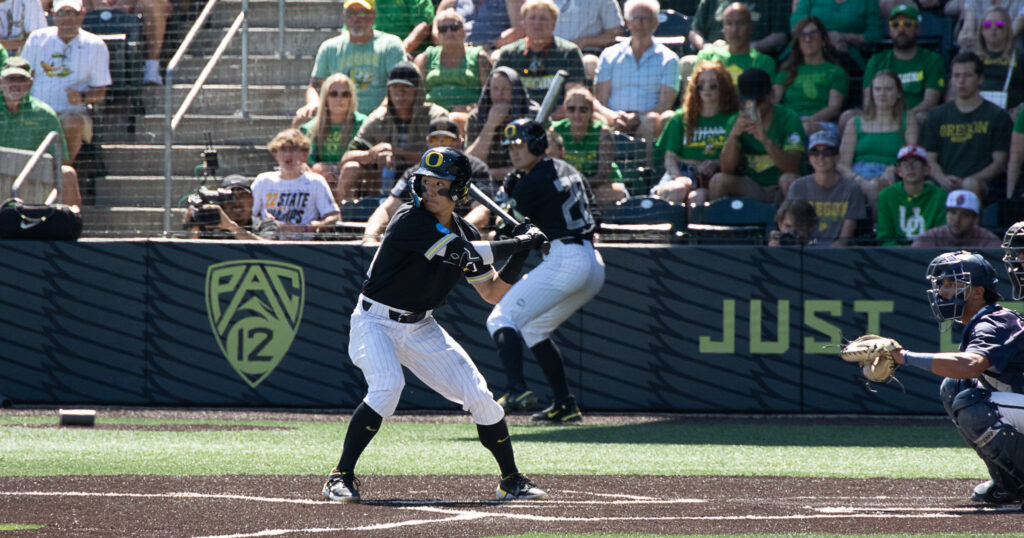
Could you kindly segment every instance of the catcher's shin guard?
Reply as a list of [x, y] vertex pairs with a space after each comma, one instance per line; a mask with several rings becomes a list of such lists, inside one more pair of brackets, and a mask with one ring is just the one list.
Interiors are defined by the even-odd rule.
[[952, 401], [952, 411], [954, 422], [961, 434], [975, 449], [986, 464], [994, 481], [1006, 491], [1013, 493], [1018, 497], [1024, 496], [1024, 435], [1011, 425], [1004, 422], [997, 406], [990, 400], [991, 392], [980, 388], [970, 388], [960, 392]]

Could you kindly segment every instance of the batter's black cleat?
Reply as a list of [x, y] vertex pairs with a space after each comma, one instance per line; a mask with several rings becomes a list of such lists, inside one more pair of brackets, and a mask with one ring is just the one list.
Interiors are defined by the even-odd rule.
[[496, 491], [497, 500], [533, 500], [544, 499], [548, 497], [547, 493], [536, 486], [526, 477], [520, 473], [514, 473], [507, 476], [503, 477]]
[[971, 499], [971, 501], [990, 504], [1014, 504], [1021, 502], [1021, 498], [997, 485], [991, 480], [978, 484], [974, 489]]
[[333, 501], [349, 503], [357, 503], [361, 501], [360, 495], [357, 488], [360, 484], [359, 480], [350, 473], [346, 472], [342, 473], [335, 468], [329, 475], [322, 489], [322, 494], [327, 498]]
[[574, 396], [569, 396], [565, 401], [552, 403], [549, 407], [539, 412], [532, 415], [532, 420], [539, 422], [561, 423], [578, 422], [582, 420], [582, 415], [578, 405]]
[[506, 412], [518, 412], [529, 411], [536, 407], [538, 400], [537, 396], [531, 390], [524, 390], [520, 392], [513, 392], [507, 393], [498, 398], [497, 403], [503, 407]]

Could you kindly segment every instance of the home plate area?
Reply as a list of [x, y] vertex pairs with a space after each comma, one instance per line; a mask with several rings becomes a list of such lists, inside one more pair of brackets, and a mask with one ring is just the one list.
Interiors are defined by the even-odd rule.
[[538, 475], [531, 477], [552, 495], [549, 500], [505, 502], [492, 501], [497, 476], [361, 476], [362, 504], [333, 503], [320, 497], [321, 476], [266, 476], [234, 475], [190, 477], [140, 476], [0, 477], [0, 525], [46, 525], [29, 533], [34, 536], [282, 536], [312, 534], [329, 535], [359, 532], [361, 536], [494, 536], [532, 532], [608, 534], [615, 533], [686, 534], [749, 533], [1015, 533], [1024, 527], [1024, 513], [1015, 505], [979, 505], [967, 499], [977, 480], [666, 476], [588, 476]]

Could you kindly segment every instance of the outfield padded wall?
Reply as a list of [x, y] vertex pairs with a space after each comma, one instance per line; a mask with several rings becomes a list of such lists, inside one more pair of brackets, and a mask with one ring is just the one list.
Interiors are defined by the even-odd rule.
[[[251, 243], [144, 240], [59, 242], [0, 241], [0, 392], [17, 404], [55, 404], [355, 408], [366, 387], [360, 372], [347, 358], [348, 320], [374, 250], [336, 243]], [[838, 342], [869, 331], [895, 337], [911, 350], [955, 350], [953, 331], [940, 332], [925, 299], [924, 269], [937, 250], [901, 248], [784, 248], [715, 246], [601, 247], [607, 266], [606, 283], [599, 296], [557, 330], [555, 340], [565, 355], [571, 387], [586, 409], [641, 412], [940, 413], [937, 377], [914, 369], [899, 369], [900, 384], [866, 386], [855, 367], [837, 359]], [[469, 285], [460, 284], [435, 316], [472, 356], [498, 396], [505, 377], [484, 324], [490, 308]], [[400, 409], [458, 409], [409, 375]], [[543, 376], [527, 350], [526, 373], [531, 389], [546, 393]], [[1001, 277], [1000, 292], [1010, 296], [998, 250], [984, 252]]]

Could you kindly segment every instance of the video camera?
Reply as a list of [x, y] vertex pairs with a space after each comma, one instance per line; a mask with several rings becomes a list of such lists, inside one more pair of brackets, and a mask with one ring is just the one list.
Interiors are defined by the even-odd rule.
[[221, 206], [235, 200], [235, 195], [231, 188], [220, 188], [212, 189], [201, 186], [186, 199], [188, 206], [193, 209], [191, 216], [185, 224], [190, 227], [216, 226], [220, 221], [219, 213], [215, 208], [204, 209], [203, 205], [214, 205]]

